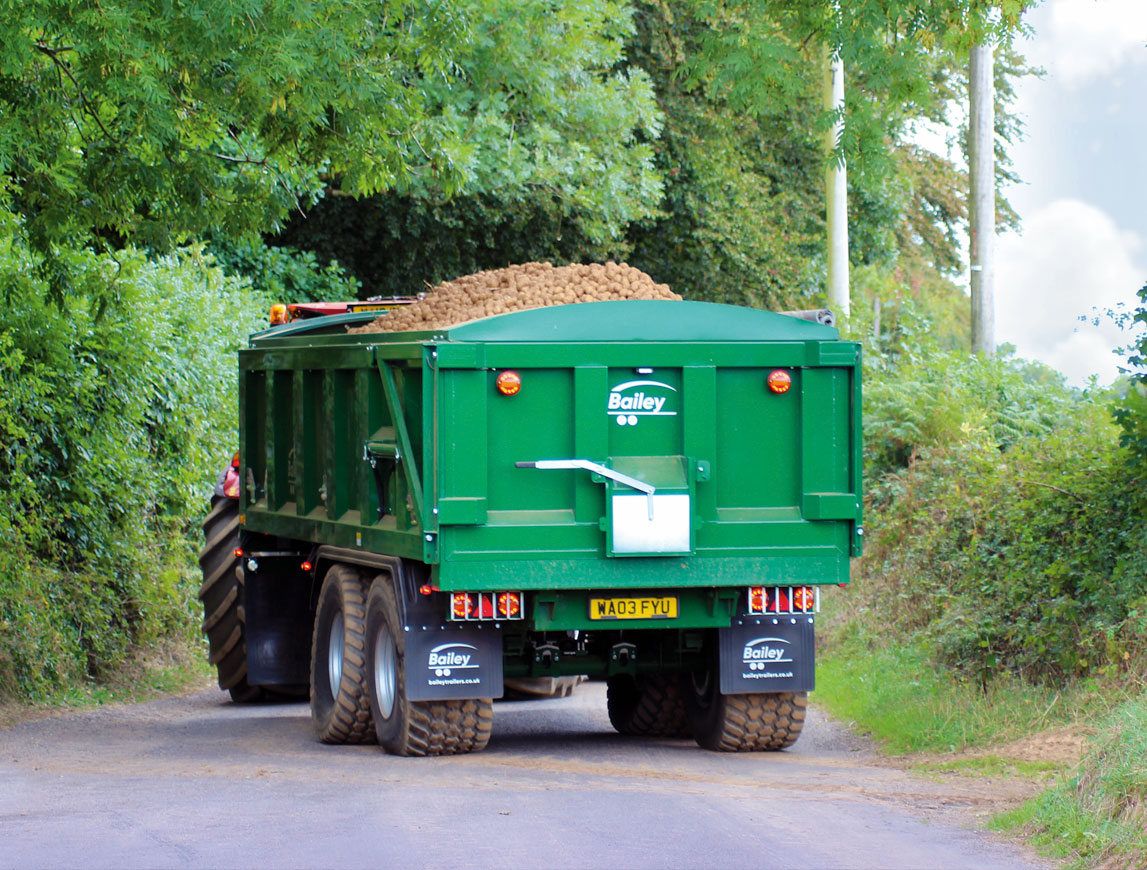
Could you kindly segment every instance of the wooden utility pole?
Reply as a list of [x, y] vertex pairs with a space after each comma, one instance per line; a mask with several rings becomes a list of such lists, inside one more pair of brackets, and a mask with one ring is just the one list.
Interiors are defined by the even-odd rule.
[[836, 118], [825, 139], [825, 149], [828, 160], [825, 182], [827, 208], [829, 306], [840, 319], [847, 320], [850, 315], [847, 191], [847, 171], [843, 161], [838, 163], [833, 156], [843, 131], [844, 83], [844, 68], [839, 53], [830, 48], [827, 53], [823, 92], [825, 109], [836, 113]]
[[994, 111], [993, 67], [993, 49], [989, 43], [973, 46], [970, 53], [969, 76], [969, 158], [970, 190], [969, 217], [970, 243], [971, 339], [973, 353], [981, 352], [988, 356], [995, 355], [994, 253], [995, 244]]

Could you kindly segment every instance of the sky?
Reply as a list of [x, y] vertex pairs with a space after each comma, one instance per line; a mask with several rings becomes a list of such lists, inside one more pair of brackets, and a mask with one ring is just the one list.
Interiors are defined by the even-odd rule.
[[1026, 139], [1010, 150], [1022, 183], [1005, 191], [1023, 221], [1020, 233], [1006, 232], [997, 239], [996, 280], [997, 342], [1015, 344], [1019, 356], [1042, 360], [1065, 374], [1071, 383], [1082, 387], [1093, 374], [1104, 385], [1116, 378], [1122, 358], [1112, 351], [1131, 340], [1103, 312], [1121, 305], [1127, 310], [1136, 305], [1136, 291], [1147, 282], [1147, 0], [1047, 0], [1024, 18], [1036, 33], [1018, 45], [1031, 64], [1045, 68], [1046, 76], [1020, 82], [1015, 108], [1026, 124]]

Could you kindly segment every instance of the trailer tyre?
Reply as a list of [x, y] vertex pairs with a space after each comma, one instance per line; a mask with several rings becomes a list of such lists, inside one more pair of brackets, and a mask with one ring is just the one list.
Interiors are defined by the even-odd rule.
[[691, 737], [692, 733], [686, 714], [682, 684], [677, 675], [655, 674], [643, 674], [635, 676], [620, 674], [609, 678], [607, 685], [607, 707], [611, 724], [621, 734], [650, 737]]
[[492, 731], [493, 707], [491, 698], [413, 702], [406, 698], [405, 638], [393, 582], [388, 575], [380, 575], [371, 585], [367, 600], [367, 653], [370, 704], [379, 742], [390, 753], [401, 756], [432, 756], [458, 754], [479, 751], [486, 747]]
[[719, 692], [717, 674], [714, 669], [685, 675], [684, 683], [687, 712], [694, 736], [700, 746], [715, 751], [733, 752], [744, 751], [775, 751], [791, 747], [798, 739], [804, 724], [807, 706], [807, 693], [799, 692], [724, 695]]
[[239, 528], [239, 506], [237, 500], [216, 496], [211, 500], [211, 508], [203, 522], [205, 545], [199, 556], [203, 580], [197, 595], [204, 607], [204, 617], [201, 627], [209, 642], [209, 663], [216, 667], [220, 689], [228, 690], [234, 702], [249, 702], [262, 700], [265, 694], [261, 688], [249, 685], [247, 680], [246, 632], [243, 598], [243, 569], [234, 552], [238, 546]]
[[359, 744], [373, 742], [375, 738], [367, 694], [365, 620], [366, 583], [361, 574], [350, 566], [336, 565], [327, 572], [319, 596], [314, 626], [311, 665], [311, 704], [312, 722], [317, 736], [323, 743], [342, 744]]

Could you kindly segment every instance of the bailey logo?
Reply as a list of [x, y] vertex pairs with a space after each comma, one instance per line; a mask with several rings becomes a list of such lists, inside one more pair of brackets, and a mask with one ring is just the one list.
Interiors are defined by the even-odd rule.
[[788, 650], [789, 641], [781, 638], [767, 637], [761, 637], [750, 641], [745, 644], [743, 651], [743, 664], [747, 666], [750, 671], [762, 671], [773, 665], [783, 663], [789, 663], [793, 661]]
[[677, 389], [665, 383], [649, 380], [637, 380], [626, 382], [613, 387], [608, 395], [607, 414], [614, 416], [619, 425], [636, 426], [642, 416], [675, 416], [678, 411], [665, 409], [669, 395], [661, 394], [663, 390], [674, 394]]
[[448, 677], [456, 670], [476, 669], [480, 666], [472, 661], [477, 648], [469, 644], [457, 643], [447, 643], [434, 647], [430, 652], [428, 658], [428, 667], [438, 677]]

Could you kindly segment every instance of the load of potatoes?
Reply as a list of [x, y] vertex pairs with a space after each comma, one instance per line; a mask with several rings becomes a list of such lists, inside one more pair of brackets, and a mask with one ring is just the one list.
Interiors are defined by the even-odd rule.
[[623, 263], [608, 262], [604, 264], [573, 265], [556, 267], [549, 263], [529, 263], [475, 273], [444, 282], [431, 289], [416, 303], [392, 310], [367, 325], [350, 330], [356, 332], [389, 332], [443, 329], [469, 321], [520, 310], [574, 303], [619, 300], [678, 300], [682, 299], [665, 284], [657, 284], [647, 273]]

